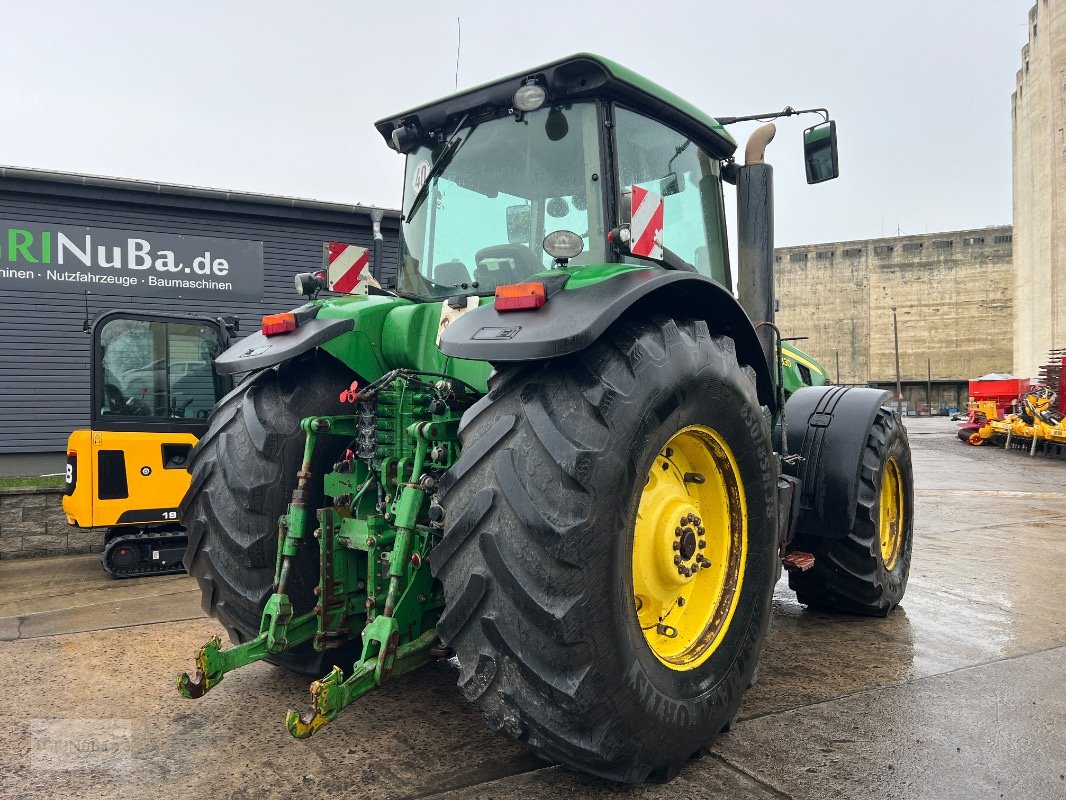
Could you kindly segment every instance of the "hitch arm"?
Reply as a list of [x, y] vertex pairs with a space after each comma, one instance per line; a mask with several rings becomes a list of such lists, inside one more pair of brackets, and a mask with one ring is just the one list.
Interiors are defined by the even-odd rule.
[[221, 681], [227, 672], [289, 649], [313, 638], [319, 627], [318, 617], [313, 611], [293, 619], [293, 608], [285, 592], [293, 557], [298, 553], [307, 527], [308, 515], [306, 504], [308, 496], [307, 487], [311, 477], [310, 467], [318, 433], [329, 431], [331, 419], [307, 418], [300, 423], [306, 435], [302, 464], [287, 512], [279, 521], [278, 544], [275, 567], [274, 592], [268, 599], [263, 611], [259, 633], [254, 639], [223, 651], [219, 637], [214, 637], [199, 650], [195, 658], [197, 667], [195, 679], [184, 672], [175, 679], [179, 693], [185, 698], [199, 698]]
[[313, 611], [292, 619], [292, 609], [286, 596], [275, 594], [270, 597], [265, 608], [259, 635], [245, 643], [228, 649], [222, 649], [219, 637], [215, 636], [199, 650], [196, 656], [196, 677], [191, 679], [188, 673], [183, 673], [177, 677], [176, 682], [179, 693], [184, 697], [193, 699], [201, 697], [221, 681], [226, 673], [274, 654], [280, 653], [313, 638], [318, 628], [318, 619]]
[[[311, 683], [312, 710], [305, 715], [290, 709], [286, 717], [286, 726], [291, 735], [299, 739], [307, 738], [336, 717], [341, 710], [380, 685], [378, 674], [379, 659], [375, 657], [366, 659], [357, 665], [349, 678], [344, 681], [342, 669], [335, 666], [327, 676]], [[418, 639], [397, 648], [398, 632], [392, 632], [385, 649], [392, 648], [394, 655], [390, 675], [400, 675], [415, 669], [431, 659], [429, 649], [437, 643], [437, 634], [434, 628], [423, 633]], [[367, 629], [367, 633], [373, 635], [371, 628], [377, 623], [392, 619], [380, 616]], [[364, 635], [368, 642], [372, 636]]]

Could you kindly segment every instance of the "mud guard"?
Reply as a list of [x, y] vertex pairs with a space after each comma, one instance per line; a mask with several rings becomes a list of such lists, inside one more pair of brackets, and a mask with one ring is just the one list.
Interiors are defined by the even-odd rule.
[[216, 372], [220, 375], [230, 375], [276, 365], [292, 359], [354, 328], [355, 321], [351, 319], [321, 319], [313, 318], [301, 323], [295, 330], [282, 336], [268, 337], [258, 331], [251, 334], [219, 355], [214, 362]]
[[706, 320], [712, 332], [733, 338], [740, 363], [750, 365], [756, 371], [758, 396], [762, 404], [776, 410], [771, 374], [753, 325], [731, 293], [715, 281], [695, 273], [648, 269], [627, 272], [589, 286], [556, 292], [542, 308], [532, 311], [497, 312], [492, 305], [485, 305], [462, 316], [445, 330], [440, 340], [440, 351], [451, 357], [500, 363], [549, 359], [577, 352], [591, 344], [626, 312], [655, 313]]
[[[793, 534], [830, 538], [845, 538], [855, 523], [857, 491], [864, 448], [878, 410], [889, 401], [890, 392], [878, 389], [832, 386], [802, 388], [794, 393], [785, 404], [784, 417], [787, 429], [787, 450], [790, 455], [800, 455], [802, 460], [784, 464], [784, 472], [801, 481], [799, 517]], [[774, 449], [781, 451], [781, 424], [774, 431]]]

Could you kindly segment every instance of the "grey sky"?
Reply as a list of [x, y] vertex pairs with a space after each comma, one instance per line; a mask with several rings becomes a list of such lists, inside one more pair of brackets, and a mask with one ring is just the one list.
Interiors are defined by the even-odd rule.
[[[396, 207], [400, 204], [402, 160], [387, 148], [371, 126], [374, 120], [454, 90], [457, 15], [462, 20], [460, 89], [582, 49], [614, 58], [716, 115], [739, 115], [792, 107], [827, 106], [838, 123], [842, 178], [816, 187], [805, 186], [801, 160], [801, 132], [814, 118], [783, 120], [769, 155], [777, 170], [777, 243], [788, 244], [962, 228], [1011, 222], [1010, 100], [1032, 0], [958, 0], [701, 2], [507, 2], [403, 3], [8, 2], [2, 4], [5, 33], [0, 62], [5, 89], [0, 109], [0, 163]], [[732, 132], [742, 143], [754, 125], [737, 125]]]

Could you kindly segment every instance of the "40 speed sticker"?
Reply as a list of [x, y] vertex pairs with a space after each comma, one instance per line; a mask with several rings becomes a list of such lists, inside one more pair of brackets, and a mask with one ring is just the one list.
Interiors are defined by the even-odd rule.
[[412, 176], [412, 188], [414, 193], [418, 193], [422, 188], [428, 178], [431, 168], [430, 162], [426, 160], [421, 160], [415, 167]]

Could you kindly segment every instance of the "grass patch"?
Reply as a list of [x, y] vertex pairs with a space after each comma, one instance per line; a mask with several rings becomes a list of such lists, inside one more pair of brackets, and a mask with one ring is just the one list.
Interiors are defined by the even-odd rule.
[[65, 480], [63, 475], [55, 475], [57, 476], [33, 477], [0, 477], [0, 489], [15, 488], [63, 488], [65, 484]]

